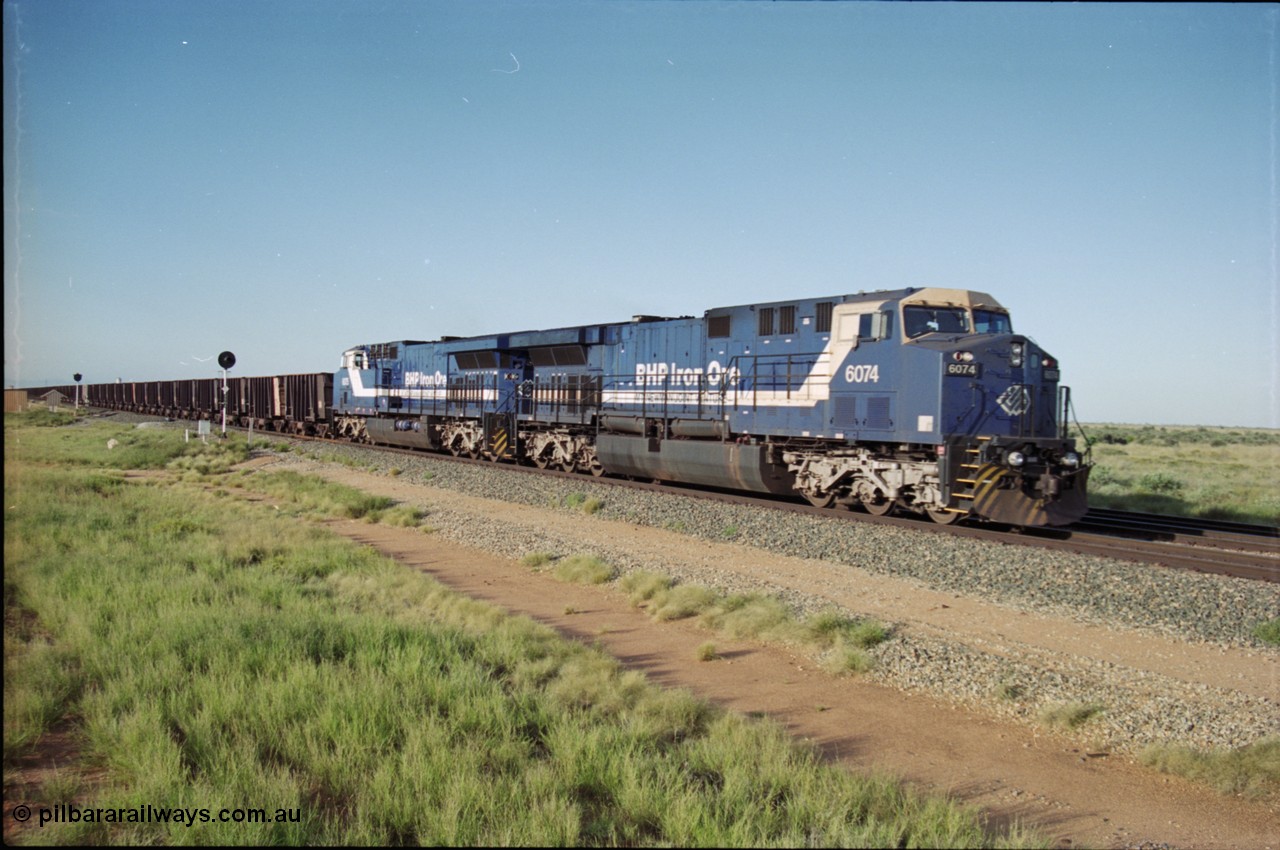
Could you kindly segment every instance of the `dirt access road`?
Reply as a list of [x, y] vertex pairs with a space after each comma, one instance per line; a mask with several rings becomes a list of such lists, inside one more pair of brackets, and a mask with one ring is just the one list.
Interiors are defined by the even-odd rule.
[[[1173, 847], [1280, 848], [1280, 802], [1241, 800], [1137, 766], [1122, 756], [1094, 752], [1063, 737], [916, 694], [825, 673], [812, 660], [777, 647], [724, 640], [687, 621], [656, 623], [611, 588], [571, 586], [502, 557], [414, 530], [343, 521], [328, 524], [335, 531], [426, 573], [460, 592], [544, 622], [572, 638], [595, 643], [661, 685], [686, 688], [732, 711], [770, 716], [836, 761], [858, 770], [876, 768], [984, 809], [996, 826], [1017, 820], [1041, 830], [1061, 847]], [[1275, 659], [1083, 624], [1063, 618], [1009, 611], [994, 603], [942, 594], [922, 598], [919, 586], [840, 567], [844, 582], [867, 583], [849, 590], [893, 622], [963, 640], [999, 642], [1015, 630], [1021, 640], [1071, 646], [1100, 659], [1274, 694]], [[427, 508], [442, 506], [504, 521], [601, 536], [674, 559], [700, 557], [733, 562], [736, 568], [805, 578], [793, 560], [735, 544], [705, 543], [671, 531], [576, 516], [560, 511], [478, 499], [339, 466], [317, 464], [310, 470], [336, 481]], [[712, 639], [721, 658], [713, 662], [697, 661], [696, 648]]]

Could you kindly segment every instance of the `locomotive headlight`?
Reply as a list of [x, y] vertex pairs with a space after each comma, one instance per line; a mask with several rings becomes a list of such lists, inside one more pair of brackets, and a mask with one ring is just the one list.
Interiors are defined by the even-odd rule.
[[1020, 467], [1024, 464], [1026, 459], [1023, 453], [1016, 451], [1010, 451], [1005, 458], [1007, 463], [1012, 467]]
[[1020, 343], [1013, 343], [1011, 347], [1011, 365], [1016, 366], [1022, 365], [1023, 345]]
[[1067, 452], [1062, 459], [1063, 466], [1070, 468], [1077, 468], [1080, 464], [1080, 456], [1074, 452]]
[[974, 354], [969, 351], [958, 351], [953, 353], [953, 359], [957, 362], [972, 362], [974, 359]]

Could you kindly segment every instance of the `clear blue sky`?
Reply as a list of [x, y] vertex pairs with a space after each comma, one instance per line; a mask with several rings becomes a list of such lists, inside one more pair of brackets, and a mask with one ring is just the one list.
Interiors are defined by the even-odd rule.
[[1015, 324], [1060, 358], [1082, 420], [1277, 426], [1277, 46], [1280, 9], [1271, 5], [845, 3], [259, 0], [4, 0], [5, 385], [64, 383], [78, 370], [91, 382], [214, 375], [217, 352], [234, 350], [239, 374], [325, 371], [353, 344], [623, 320], [636, 313], [698, 315], [711, 306], [909, 286], [942, 286], [988, 290], [1012, 310]]

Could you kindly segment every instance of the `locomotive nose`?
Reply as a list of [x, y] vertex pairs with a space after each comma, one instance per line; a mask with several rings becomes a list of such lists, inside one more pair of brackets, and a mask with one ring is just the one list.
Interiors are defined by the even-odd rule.
[[988, 464], [976, 474], [973, 503], [975, 512], [994, 522], [1026, 526], [1061, 526], [1071, 524], [1081, 519], [1087, 511], [1087, 480], [1091, 467], [1085, 467], [1076, 472], [1068, 474], [1054, 474], [1048, 471], [1029, 481], [1010, 469], [996, 464]]

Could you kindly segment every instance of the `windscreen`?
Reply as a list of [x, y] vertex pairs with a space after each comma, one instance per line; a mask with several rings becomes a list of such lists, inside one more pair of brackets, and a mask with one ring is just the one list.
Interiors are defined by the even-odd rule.
[[929, 333], [937, 332], [944, 333], [970, 333], [968, 313], [964, 308], [952, 308], [917, 306], [908, 306], [903, 309], [904, 319], [904, 329], [907, 336], [913, 338]]
[[974, 310], [974, 317], [975, 333], [984, 334], [1008, 334], [1013, 332], [1010, 318], [1007, 313], [984, 310]]

